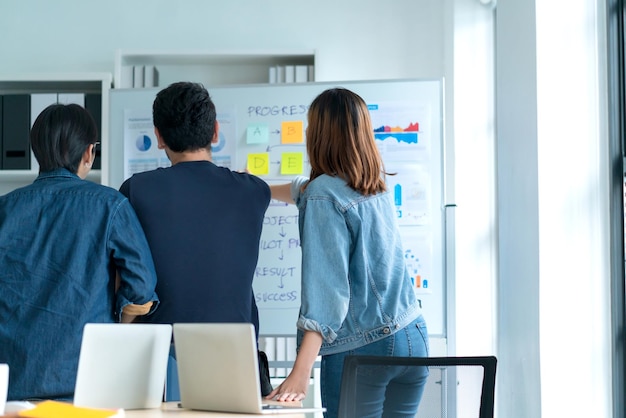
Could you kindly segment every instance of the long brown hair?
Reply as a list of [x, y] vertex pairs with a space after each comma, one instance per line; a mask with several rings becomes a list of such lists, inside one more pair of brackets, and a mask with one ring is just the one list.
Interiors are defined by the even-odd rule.
[[378, 148], [375, 143], [372, 126], [365, 101], [358, 94], [343, 88], [333, 88], [323, 92], [314, 99], [308, 111], [308, 125], [306, 131], [307, 151], [311, 168], [310, 181], [323, 174], [342, 177], [350, 187], [366, 196], [378, 193], [386, 190], [384, 179], [385, 172]]

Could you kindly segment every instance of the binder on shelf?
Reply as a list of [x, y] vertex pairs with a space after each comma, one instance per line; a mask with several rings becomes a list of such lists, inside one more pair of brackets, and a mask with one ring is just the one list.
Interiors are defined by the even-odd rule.
[[[287, 337], [286, 352], [286, 358], [288, 361], [295, 362], [296, 357], [297, 353], [297, 342], [296, 337]], [[288, 368], [286, 372], [287, 375], [291, 374], [292, 368]]]
[[117, 87], [122, 88], [133, 88], [134, 67], [130, 65], [123, 65], [121, 71], [121, 80], [116, 80]]
[[[58, 97], [57, 93], [32, 93], [31, 96], [30, 123], [31, 129], [38, 115], [50, 105], [54, 104], [58, 102]], [[30, 168], [35, 171], [39, 171], [38, 162], [32, 152], [32, 147], [31, 149], [30, 156], [31, 162]]]
[[[276, 337], [276, 361], [287, 361], [286, 347], [287, 342], [286, 344], [287, 337]], [[275, 377], [287, 377], [287, 368], [283, 367], [275, 368], [275, 373], [276, 373]]]
[[285, 66], [277, 66], [277, 83], [285, 83]]
[[2, 170], [17, 170], [30, 169], [30, 161], [31, 163], [29, 138], [30, 132], [30, 94], [14, 94], [3, 96], [2, 121]]
[[102, 95], [98, 94], [86, 93], [85, 96], [85, 108], [91, 115], [96, 123], [98, 131], [98, 140], [101, 144], [100, 148], [97, 149], [95, 159], [92, 168], [95, 169], [101, 169], [101, 155], [102, 139], [101, 135], [102, 125]]
[[299, 83], [300, 82], [305, 82], [309, 81], [308, 78], [308, 66], [306, 65], [296, 65], [295, 68], [295, 82]]
[[144, 86], [144, 66], [142, 65], [135, 65], [133, 68], [133, 88], [143, 88]]
[[144, 68], [144, 80], [143, 87], [158, 87], [158, 71], [154, 65], [146, 65]]
[[59, 93], [57, 99], [59, 104], [77, 104], [83, 107], [85, 106], [85, 93]]
[[314, 65], [309, 65], [308, 68], [308, 81], [311, 82], [315, 81], [315, 76]]
[[284, 82], [287, 83], [294, 83], [295, 81], [295, 66], [293, 65], [287, 65], [283, 68], [285, 68], [285, 78]]
[[269, 69], [268, 82], [271, 84], [273, 84], [277, 82], [277, 68], [274, 66], [270, 66]]
[[58, 95], [55, 93], [34, 93], [30, 95], [31, 97], [30, 126], [32, 127], [36, 119], [42, 111], [52, 104], [58, 103]]
[[[265, 352], [268, 359], [269, 364], [276, 360], [276, 354], [275, 356], [276, 348], [276, 338], [270, 337], [264, 337], [260, 339], [260, 344], [262, 343], [260, 350]], [[270, 377], [276, 377], [276, 369], [270, 367], [269, 370]]]

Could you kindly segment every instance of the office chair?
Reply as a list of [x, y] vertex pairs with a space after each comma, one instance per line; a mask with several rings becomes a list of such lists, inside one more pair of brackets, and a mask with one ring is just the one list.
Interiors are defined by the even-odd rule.
[[425, 358], [413, 357], [359, 356], [347, 356], [344, 363], [339, 406], [339, 418], [360, 418], [365, 413], [359, 410], [368, 399], [359, 396], [359, 376], [374, 375], [381, 371], [380, 367], [428, 367], [429, 374], [424, 393], [418, 409], [417, 418], [438, 416], [445, 418], [471, 417], [476, 418], [494, 418], [495, 379], [497, 358], [493, 356], [461, 357], [431, 357]]

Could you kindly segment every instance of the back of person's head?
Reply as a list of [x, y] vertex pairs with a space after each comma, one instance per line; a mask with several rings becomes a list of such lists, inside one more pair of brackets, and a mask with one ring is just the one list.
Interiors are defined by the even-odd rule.
[[160, 91], [157, 95], [153, 105], [153, 122], [168, 148], [174, 152], [193, 151], [202, 148], [209, 148], [215, 132], [216, 110], [208, 92], [201, 84], [188, 82], [177, 82]]
[[314, 99], [308, 111], [308, 124], [306, 132], [307, 151], [311, 167], [310, 181], [323, 174], [342, 177], [354, 189], [365, 195], [370, 195], [386, 190], [383, 176], [384, 172], [382, 161], [374, 138], [372, 126], [367, 105], [361, 97], [352, 91], [341, 88], [333, 88], [323, 92]]
[[30, 139], [33, 152], [40, 166], [40, 172], [46, 172], [61, 168], [65, 168], [76, 174], [83, 155], [89, 146], [97, 142], [98, 134], [97, 127], [93, 118], [84, 108], [76, 104], [53, 104], [44, 109], [36, 119], [30, 133]]

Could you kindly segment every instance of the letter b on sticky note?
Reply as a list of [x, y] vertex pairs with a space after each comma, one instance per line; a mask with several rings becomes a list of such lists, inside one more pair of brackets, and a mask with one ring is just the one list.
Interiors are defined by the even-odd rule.
[[289, 122], [282, 122], [281, 127], [281, 142], [284, 144], [296, 144], [303, 143], [304, 138], [303, 133], [303, 121], [291, 121]]

